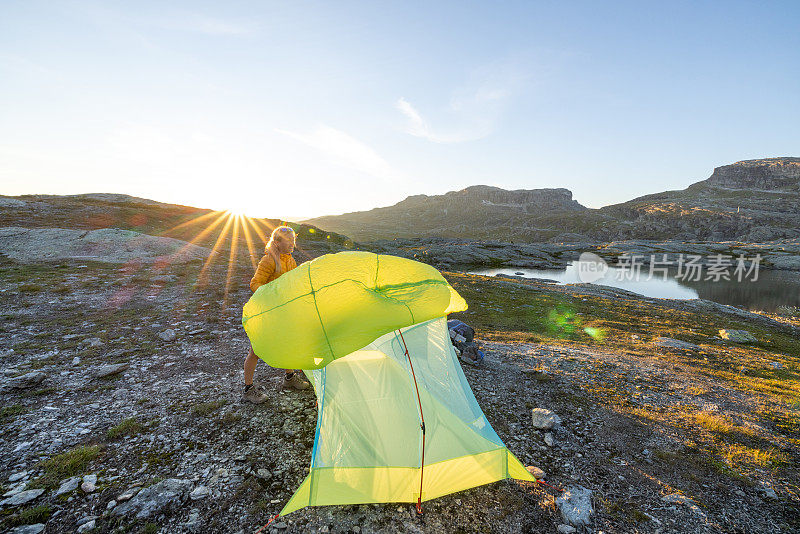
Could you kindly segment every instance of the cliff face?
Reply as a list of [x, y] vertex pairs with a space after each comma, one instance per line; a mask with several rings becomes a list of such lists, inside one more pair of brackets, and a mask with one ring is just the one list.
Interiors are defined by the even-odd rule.
[[361, 241], [390, 238], [445, 237], [476, 239], [494, 239], [517, 242], [638, 239], [732, 240], [761, 241], [799, 236], [800, 230], [800, 158], [785, 157], [742, 161], [716, 168], [711, 176], [680, 191], [667, 191], [649, 195], [599, 209], [588, 209], [574, 200], [568, 189], [508, 190], [482, 185], [436, 196], [414, 195], [393, 206], [348, 214], [315, 218], [309, 221], [319, 227], [343, 233]]
[[774, 158], [742, 161], [734, 164], [715, 168], [711, 177], [701, 183], [709, 186], [733, 189], [752, 189], [772, 191], [787, 191], [798, 192], [800, 188], [800, 158], [790, 158]]
[[756, 242], [784, 238], [797, 237], [800, 232], [800, 189], [797, 184], [800, 173], [800, 158], [771, 158], [743, 161], [716, 168], [711, 176], [680, 191], [671, 191], [645, 196], [620, 204], [605, 207], [600, 210], [624, 223], [617, 228], [616, 239], [666, 239], [735, 240]]
[[443, 195], [432, 196], [422, 195], [414, 195], [397, 204], [398, 207], [420, 207], [436, 204], [441, 208], [448, 209], [473, 208], [481, 205], [530, 212], [541, 209], [575, 211], [588, 209], [572, 198], [572, 192], [565, 188], [522, 190], [507, 190], [497, 187], [482, 185], [476, 185], [457, 191], [449, 192]]

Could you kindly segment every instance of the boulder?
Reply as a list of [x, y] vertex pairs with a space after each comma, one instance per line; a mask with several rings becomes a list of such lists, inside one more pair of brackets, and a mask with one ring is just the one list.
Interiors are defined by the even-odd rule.
[[532, 411], [532, 424], [534, 428], [542, 430], [550, 430], [556, 424], [560, 423], [560, 419], [556, 414], [549, 410], [542, 408], [534, 408]]
[[27, 481], [22, 481], [17, 484], [6, 491], [2, 496], [5, 497], [10, 497], [24, 491], [27, 486]]
[[27, 471], [22, 471], [13, 474], [8, 478], [9, 482], [17, 482], [27, 477], [28, 473]]
[[543, 470], [538, 467], [534, 466], [527, 466], [526, 468], [531, 475], [538, 480], [540, 480], [546, 478], [546, 474]]
[[41, 383], [47, 376], [44, 372], [38, 371], [33, 371], [11, 379], [10, 383], [10, 387], [14, 389], [27, 389], [35, 386]]
[[211, 253], [210, 249], [172, 238], [148, 235], [133, 231], [113, 228], [105, 228], [88, 231], [81, 229], [4, 227], [0, 229], [0, 251], [10, 258], [23, 263], [28, 263], [69, 259], [85, 259], [113, 263], [125, 263], [131, 260], [148, 263], [167, 260], [172, 264], [189, 262], [196, 259], [206, 259]]
[[44, 489], [33, 489], [22, 491], [0, 502], [0, 506], [18, 506], [29, 502], [39, 497], [44, 491]]
[[79, 526], [77, 530], [78, 534], [82, 534], [86, 532], [88, 532], [96, 528], [96, 520], [91, 520]]
[[94, 373], [94, 378], [102, 378], [118, 374], [128, 369], [128, 364], [110, 364], [108, 365], [104, 365], [96, 369]]
[[135, 496], [138, 491], [140, 491], [140, 488], [132, 488], [117, 496], [115, 500], [119, 503], [128, 501]]
[[17, 199], [5, 197], [0, 197], [0, 207], [5, 208], [18, 208], [26, 206], [26, 202]]
[[95, 348], [103, 345], [104, 343], [101, 338], [97, 337], [88, 338], [84, 339], [80, 342], [79, 346]]
[[754, 336], [747, 331], [743, 330], [734, 330], [720, 329], [719, 334], [722, 339], [730, 341], [736, 343], [753, 343], [759, 341]]
[[577, 528], [587, 528], [590, 524], [593, 513], [592, 498], [592, 491], [581, 486], [568, 488], [555, 500], [558, 507], [564, 522]]
[[160, 339], [166, 342], [170, 342], [175, 340], [177, 336], [175, 330], [171, 329], [167, 329], [159, 333], [158, 336]]
[[167, 509], [173, 505], [182, 502], [192, 487], [192, 482], [188, 480], [176, 479], [166, 479], [142, 490], [128, 501], [118, 505], [110, 513], [121, 516], [135, 514], [136, 519], [142, 519], [156, 515]]
[[80, 477], [72, 477], [61, 481], [60, 485], [55, 494], [57, 496], [73, 491], [80, 485], [81, 479]]
[[11, 530], [9, 534], [39, 534], [43, 532], [45, 525], [41, 523], [32, 524], [19, 526]]
[[96, 485], [97, 481], [97, 475], [91, 474], [93, 475], [88, 475], [84, 476], [81, 485], [81, 490], [85, 493], [92, 493], [97, 489]]
[[193, 490], [190, 494], [190, 497], [192, 501], [203, 499], [209, 496], [210, 492], [208, 487], [201, 485]]
[[654, 345], [662, 347], [675, 349], [679, 350], [694, 351], [700, 350], [700, 347], [692, 343], [687, 342], [667, 337], [657, 337], [653, 342]]

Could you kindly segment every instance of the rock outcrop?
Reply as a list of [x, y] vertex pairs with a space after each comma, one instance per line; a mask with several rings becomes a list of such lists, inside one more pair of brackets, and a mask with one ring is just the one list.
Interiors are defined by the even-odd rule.
[[800, 188], [800, 158], [775, 158], [744, 161], [715, 168], [712, 176], [705, 181], [706, 185], [733, 189], [741, 189], [775, 191], [785, 191], [798, 192]]
[[153, 236], [132, 231], [110, 228], [88, 231], [60, 228], [33, 228], [8, 227], [0, 229], [0, 253], [20, 262], [27, 263], [45, 260], [75, 259], [119, 263], [123, 263], [133, 260], [148, 262], [166, 259], [170, 262], [183, 263], [197, 259], [204, 259], [211, 253], [209, 249], [171, 238]]
[[424, 195], [416, 195], [408, 197], [396, 206], [406, 208], [421, 208], [426, 209], [429, 204], [437, 204], [440, 209], [473, 209], [477, 206], [492, 206], [524, 211], [529, 213], [539, 209], [577, 211], [588, 209], [572, 198], [572, 192], [564, 188], [523, 190], [507, 190], [496, 187], [484, 185], [476, 185], [457, 191], [449, 192], [443, 195], [430, 196]]

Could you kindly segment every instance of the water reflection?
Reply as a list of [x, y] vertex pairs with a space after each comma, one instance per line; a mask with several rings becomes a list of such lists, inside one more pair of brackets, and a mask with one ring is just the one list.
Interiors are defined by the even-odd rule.
[[[610, 265], [604, 276], [593, 283], [632, 291], [645, 296], [659, 298], [688, 299], [701, 298], [754, 310], [774, 311], [780, 306], [789, 306], [800, 307], [800, 277], [797, 272], [766, 270], [761, 270], [756, 281], [749, 280], [687, 281], [676, 279], [677, 270], [671, 268], [665, 280], [660, 274], [648, 279], [648, 272], [644, 268], [636, 280], [629, 271]], [[574, 261], [562, 270], [547, 269], [538, 270], [532, 269], [506, 268], [478, 269], [471, 273], [493, 276], [500, 273], [511, 275], [519, 273], [526, 277], [551, 279], [563, 284], [583, 283], [578, 274], [584, 262]]]

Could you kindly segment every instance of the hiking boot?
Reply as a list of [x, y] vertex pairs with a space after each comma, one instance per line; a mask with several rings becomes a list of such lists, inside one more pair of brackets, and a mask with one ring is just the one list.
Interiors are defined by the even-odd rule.
[[302, 378], [298, 372], [294, 372], [290, 378], [288, 375], [284, 375], [283, 388], [288, 389], [304, 390], [311, 387], [309, 383]]
[[263, 391], [260, 387], [254, 385], [245, 391], [243, 395], [243, 399], [248, 402], [255, 404], [260, 404], [266, 401], [268, 397]]

